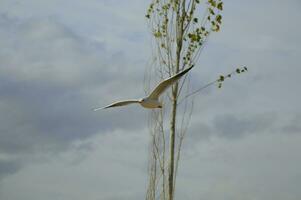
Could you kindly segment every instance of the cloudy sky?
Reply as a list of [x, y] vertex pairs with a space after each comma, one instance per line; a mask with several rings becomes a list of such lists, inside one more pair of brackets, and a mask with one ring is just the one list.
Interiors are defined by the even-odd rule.
[[[143, 75], [150, 59], [151, 45], [149, 32], [144, 16], [148, 1], [134, 0], [90, 0], [86, 1], [50, 0], [0, 0], [0, 191], [0, 199], [15, 200], [107, 200], [127, 199], [136, 200], [144, 198], [147, 182], [147, 161], [149, 136], [147, 125], [147, 115], [149, 111], [134, 106], [91, 113], [91, 108], [104, 105], [116, 99], [143, 96]], [[213, 35], [206, 45], [198, 63], [191, 73], [192, 87], [197, 88], [204, 83], [214, 80], [219, 74], [228, 72], [238, 65], [248, 65], [249, 72], [225, 82], [222, 91], [214, 87], [195, 97], [195, 109], [184, 145], [177, 186], [176, 196], [180, 199], [235, 200], [296, 200], [301, 198], [301, 130], [300, 83], [301, 29], [299, 25], [301, 0], [276, 1], [240, 0], [225, 2], [223, 18], [224, 22], [221, 32]]]

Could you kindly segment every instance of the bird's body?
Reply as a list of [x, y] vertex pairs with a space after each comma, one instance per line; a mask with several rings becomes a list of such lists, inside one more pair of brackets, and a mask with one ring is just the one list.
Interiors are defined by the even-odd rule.
[[159, 96], [168, 88], [173, 84], [176, 82], [185, 74], [190, 70], [191, 70], [193, 66], [192, 66], [188, 68], [167, 79], [164, 80], [158, 84], [155, 88], [147, 97], [140, 99], [126, 100], [113, 103], [105, 107], [99, 108], [94, 109], [94, 111], [101, 110], [99, 109], [104, 109], [113, 107], [124, 106], [129, 104], [138, 103], [143, 107], [146, 108], [151, 109], [158, 108], [162, 108], [162, 105], [160, 101], [159, 100]]
[[162, 106], [161, 101], [160, 103], [158, 99], [156, 99], [144, 98], [140, 103], [140, 104], [142, 107], [151, 109], [156, 108], [162, 108]]

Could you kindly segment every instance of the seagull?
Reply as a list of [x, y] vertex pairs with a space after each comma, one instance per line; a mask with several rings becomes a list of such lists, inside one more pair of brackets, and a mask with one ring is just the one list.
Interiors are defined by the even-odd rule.
[[159, 103], [159, 96], [168, 88], [176, 82], [184, 75], [193, 68], [193, 64], [192, 66], [180, 72], [173, 76], [166, 79], [159, 83], [151, 93], [146, 97], [140, 99], [136, 99], [120, 101], [113, 103], [104, 107], [96, 108], [93, 110], [95, 111], [103, 109], [111, 108], [112, 107], [125, 106], [125, 105], [137, 103], [141, 105], [142, 107], [150, 109], [158, 108], [162, 108], [162, 105], [160, 101]]

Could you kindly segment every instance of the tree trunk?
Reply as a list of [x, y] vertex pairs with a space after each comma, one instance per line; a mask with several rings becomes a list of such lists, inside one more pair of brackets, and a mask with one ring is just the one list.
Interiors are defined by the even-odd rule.
[[174, 184], [174, 165], [175, 159], [174, 161], [175, 152], [174, 154], [175, 148], [175, 140], [176, 122], [177, 103], [178, 84], [176, 84], [172, 91], [172, 109], [170, 125], [170, 155], [169, 170], [168, 181], [168, 185], [169, 191], [168, 189], [169, 195], [169, 200], [173, 200]]
[[[169, 200], [173, 200], [174, 194], [174, 185], [175, 187], [174, 180], [174, 172], [175, 172], [174, 168], [175, 158], [174, 160], [175, 154], [175, 141], [176, 123], [177, 107], [178, 87], [179, 83], [176, 83], [172, 89], [172, 109], [171, 113], [170, 130], [170, 152], [169, 173], [168, 177], [169, 195]], [[180, 10], [180, 6], [177, 13], [177, 24], [176, 31], [177, 35], [176, 36], [177, 40], [176, 59], [175, 73], [178, 73], [180, 68], [180, 63], [183, 38], [183, 25], [185, 14], [185, 0], [183, 0], [182, 3], [182, 14], [181, 16]]]

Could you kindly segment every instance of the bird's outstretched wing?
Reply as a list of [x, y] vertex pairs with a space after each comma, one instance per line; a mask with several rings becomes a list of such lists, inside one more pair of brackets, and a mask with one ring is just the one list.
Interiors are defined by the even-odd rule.
[[192, 66], [188, 68], [171, 77], [166, 79], [159, 83], [156, 87], [150, 94], [148, 97], [152, 99], [156, 99], [169, 87], [177, 81], [185, 74], [194, 67]]
[[124, 106], [130, 104], [136, 103], [140, 103], [140, 101], [138, 100], [124, 100], [126, 101], [122, 101], [116, 102], [104, 107], [101, 107], [93, 109], [95, 111], [102, 109], [104, 109], [112, 107]]

